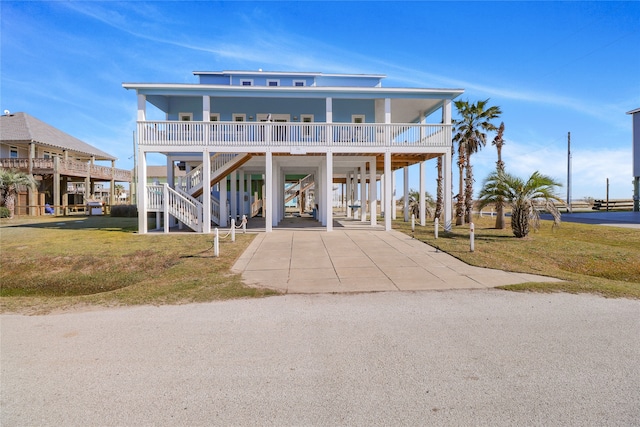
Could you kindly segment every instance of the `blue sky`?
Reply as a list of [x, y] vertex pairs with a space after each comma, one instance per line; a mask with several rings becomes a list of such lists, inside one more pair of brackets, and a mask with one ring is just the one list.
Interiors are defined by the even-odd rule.
[[[122, 88], [122, 82], [196, 82], [192, 70], [263, 70], [385, 74], [384, 87], [464, 88], [463, 100], [491, 99], [490, 104], [501, 106], [506, 129], [503, 156], [508, 171], [524, 177], [538, 170], [567, 184], [567, 132], [572, 132], [572, 198], [605, 197], [607, 177], [610, 181], [610, 198], [631, 198], [632, 163], [631, 116], [624, 113], [640, 106], [640, 2], [337, 2], [163, 1], [149, 2], [83, 1], [1, 1], [0, 109], [28, 113], [119, 158], [118, 168], [131, 168], [136, 111], [135, 93]], [[495, 167], [496, 149], [488, 144], [473, 160], [477, 191], [483, 178]], [[428, 165], [428, 191], [435, 194], [435, 160]], [[409, 186], [417, 188], [418, 169], [411, 170]]]

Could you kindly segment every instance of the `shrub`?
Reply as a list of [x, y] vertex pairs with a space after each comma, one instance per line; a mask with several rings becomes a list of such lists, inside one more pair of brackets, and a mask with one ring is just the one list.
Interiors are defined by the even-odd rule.
[[137, 217], [137, 205], [111, 205], [111, 210], [110, 217]]
[[8, 208], [4, 207], [0, 207], [0, 218], [9, 218], [10, 216], [10, 211]]

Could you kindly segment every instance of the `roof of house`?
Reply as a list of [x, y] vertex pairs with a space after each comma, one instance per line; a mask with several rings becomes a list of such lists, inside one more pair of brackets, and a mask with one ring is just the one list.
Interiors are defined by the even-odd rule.
[[640, 112], [640, 108], [639, 108], [632, 110], [626, 113], [627, 114], [633, 114], [638, 113]]
[[19, 112], [12, 114], [7, 114], [0, 116], [0, 141], [17, 143], [22, 142], [34, 142], [42, 145], [65, 150], [85, 155], [94, 156], [96, 160], [116, 160], [116, 158], [107, 153], [92, 146], [26, 113]]

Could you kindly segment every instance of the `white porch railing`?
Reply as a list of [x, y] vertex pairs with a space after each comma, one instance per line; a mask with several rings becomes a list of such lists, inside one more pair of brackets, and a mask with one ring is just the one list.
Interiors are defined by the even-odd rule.
[[[179, 179], [178, 185], [186, 194], [191, 194], [196, 190], [201, 188], [203, 183], [202, 178], [202, 164], [201, 164]], [[231, 153], [216, 153], [211, 159], [211, 171], [212, 173], [224, 167], [228, 163], [236, 158], [239, 154]]]
[[285, 203], [290, 201], [301, 193], [315, 184], [313, 175], [309, 174], [302, 179], [285, 190]]
[[163, 146], [170, 145], [193, 146], [230, 146], [237, 147], [286, 146], [309, 147], [317, 146], [354, 147], [404, 147], [408, 146], [421, 147], [449, 147], [451, 143], [451, 125], [437, 124], [390, 124], [312, 123], [216, 122], [145, 121], [144, 121], [138, 123], [138, 143], [143, 146]]
[[167, 183], [162, 185], [147, 185], [147, 212], [165, 212], [165, 224], [167, 221], [167, 215], [171, 215], [190, 228], [197, 232], [202, 232], [202, 204], [194, 198], [183, 194], [169, 187]]

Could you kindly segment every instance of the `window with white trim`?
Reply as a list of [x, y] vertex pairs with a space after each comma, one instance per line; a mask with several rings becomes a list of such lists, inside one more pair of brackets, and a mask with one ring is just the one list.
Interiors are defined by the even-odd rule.
[[[314, 115], [310, 114], [301, 114], [300, 119], [302, 123], [313, 123], [314, 121]], [[303, 124], [302, 129], [302, 135], [307, 138], [311, 136], [312, 128], [312, 126], [304, 126]]]
[[210, 113], [210, 121], [212, 122], [216, 122], [220, 121], [220, 114], [218, 113]]
[[240, 85], [243, 86], [253, 86], [253, 80], [251, 79], [241, 79], [240, 81]]
[[178, 113], [179, 121], [193, 121], [193, 113]]
[[273, 87], [278, 86], [280, 86], [280, 81], [276, 79], [268, 79], [267, 82], [267, 86]]
[[302, 87], [306, 86], [306, 81], [304, 80], [293, 80], [293, 86], [298, 87]]
[[10, 158], [18, 158], [18, 149], [17, 147], [11, 146], [10, 149]]
[[232, 116], [232, 120], [235, 122], [242, 122], [246, 121], [246, 116], [247, 115], [243, 114], [234, 113]]
[[362, 124], [365, 123], [365, 115], [352, 115], [352, 123], [358, 124]]

